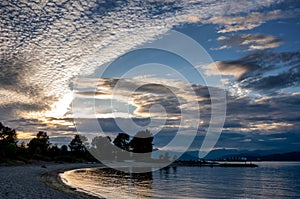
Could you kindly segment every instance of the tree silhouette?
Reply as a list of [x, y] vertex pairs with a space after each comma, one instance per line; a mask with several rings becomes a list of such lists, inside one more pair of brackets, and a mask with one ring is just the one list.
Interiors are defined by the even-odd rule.
[[92, 147], [91, 150], [93, 155], [97, 157], [98, 159], [103, 160], [112, 160], [114, 159], [112, 147], [111, 140], [112, 139], [108, 136], [105, 137], [101, 136], [97, 136], [95, 137], [94, 137], [91, 143]]
[[26, 145], [24, 141], [22, 142], [21, 143], [18, 148], [18, 155], [22, 158], [20, 159], [27, 161], [25, 160], [29, 158], [29, 156], [28, 151]]
[[30, 153], [34, 155], [34, 154], [39, 155], [47, 155], [48, 150], [50, 145], [49, 138], [49, 137], [46, 132], [42, 131], [39, 131], [36, 136], [36, 138], [33, 138], [28, 144], [28, 148]]
[[116, 138], [115, 138], [113, 142], [114, 144], [114, 145], [123, 150], [128, 150], [128, 144], [129, 138], [130, 138], [128, 134], [124, 133], [119, 133]]
[[129, 144], [129, 138], [130, 138], [128, 134], [124, 133], [119, 133], [115, 139], [114, 138], [113, 144], [117, 147], [114, 150], [114, 152], [115, 156], [118, 161], [122, 161], [129, 158], [128, 148]]
[[[68, 146], [64, 145], [60, 148], [55, 144], [50, 144], [49, 137], [45, 131], [39, 131], [36, 135], [27, 145], [23, 142], [17, 146], [17, 134], [15, 130], [11, 128], [4, 126], [0, 121], [0, 162], [7, 164], [19, 164], [21, 160], [24, 164], [29, 162], [33, 159], [38, 160], [48, 161], [73, 162], [92, 161], [96, 161], [94, 157], [90, 155], [88, 151], [85, 148], [86, 137], [79, 136], [77, 135], [70, 144], [72, 151], [68, 151]], [[74, 154], [73, 150], [78, 151], [82, 152]], [[13, 161], [17, 159], [17, 162]]]
[[[151, 153], [153, 149], [153, 145], [152, 142], [154, 137], [153, 136], [148, 129], [144, 131], [141, 131], [137, 132], [135, 136], [133, 138], [129, 143], [129, 149], [136, 154], [134, 154], [135, 159], [144, 160], [150, 160], [151, 158]], [[140, 152], [140, 156], [139, 154]], [[142, 153], [144, 154], [141, 154]]]
[[15, 130], [5, 126], [0, 122], [0, 140], [2, 144], [5, 143], [12, 144], [16, 144], [18, 142], [17, 139], [17, 134]]
[[51, 145], [49, 148], [49, 156], [52, 157], [56, 157], [60, 156], [61, 152], [60, 148], [56, 145], [58, 144], [53, 144], [55, 145]]
[[[10, 159], [14, 158], [17, 152], [17, 148], [18, 150], [16, 143], [18, 142], [17, 137], [16, 131], [14, 129], [4, 126], [0, 121], [0, 153], [1, 157], [5, 159], [6, 158]], [[0, 161], [2, 161], [1, 159]]]
[[66, 145], [62, 145], [61, 147], [61, 151], [62, 155], [66, 155], [68, 152], [68, 146]]
[[71, 141], [69, 145], [70, 150], [76, 154], [79, 154], [86, 151], [86, 150], [83, 140], [85, 140], [85, 138], [79, 135], [75, 135], [73, 139]]

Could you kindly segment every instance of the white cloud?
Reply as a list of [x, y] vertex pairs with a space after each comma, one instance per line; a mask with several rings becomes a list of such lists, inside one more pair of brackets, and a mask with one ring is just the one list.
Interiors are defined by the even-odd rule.
[[221, 33], [234, 32], [244, 30], [250, 30], [259, 26], [269, 20], [273, 20], [281, 18], [283, 18], [286, 16], [279, 10], [275, 10], [265, 13], [255, 12], [251, 12], [248, 14], [244, 16], [214, 16], [207, 20], [209, 22], [213, 24], [217, 24], [221, 26], [220, 30], [217, 32]]
[[276, 48], [282, 44], [282, 40], [276, 37], [271, 35], [255, 34], [240, 34], [236, 35], [226, 36], [221, 36], [216, 39], [221, 42], [223, 44], [219, 49], [229, 48], [233, 46], [236, 47], [243, 47], [250, 51], [253, 50], [263, 50], [272, 48]]
[[[213, 63], [208, 65], [202, 66], [200, 67], [204, 70], [205, 74], [210, 76], [219, 74], [224, 75], [228, 75], [233, 76], [237, 79], [240, 79], [243, 75], [247, 73], [249, 69], [241, 64], [237, 63], [238, 64], [227, 64], [223, 62], [215, 62]], [[215, 67], [219, 68], [218, 69], [218, 71], [215, 70]]]
[[[14, 112], [15, 107], [9, 107], [13, 102], [21, 103], [26, 102], [26, 106], [31, 105], [39, 105], [39, 108], [30, 110], [40, 112], [48, 110], [50, 106], [70, 92], [69, 84], [76, 75], [86, 75], [91, 74], [101, 65], [116, 58], [134, 47], [150, 41], [163, 34], [176, 25], [188, 22], [195, 22], [225, 24], [224, 31], [234, 28], [233, 24], [223, 20], [224, 15], [242, 13], [246, 13], [275, 3], [278, 1], [264, 1], [236, 3], [236, 1], [180, 1], [158, 1], [152, 2], [135, 0], [126, 2], [98, 1], [94, 0], [77, 2], [69, 1], [43, 2], [42, 4], [31, 1], [21, 0], [16, 7], [11, 1], [2, 1], [0, 24], [1, 36], [1, 62], [2, 68], [6, 68], [9, 72], [0, 71], [5, 76], [11, 75], [11, 80], [8, 85], [3, 86], [4, 90], [1, 94], [0, 104]], [[280, 17], [280, 12], [275, 11], [266, 15], [252, 12], [249, 20], [238, 18], [232, 18], [237, 24], [239, 20], [245, 21], [239, 26], [256, 26], [261, 23], [256, 23], [254, 19], [260, 19], [264, 17], [269, 20]], [[24, 112], [23, 117], [32, 115]], [[17, 91], [19, 97], [13, 97]], [[5, 84], [2, 80], [1, 86]]]

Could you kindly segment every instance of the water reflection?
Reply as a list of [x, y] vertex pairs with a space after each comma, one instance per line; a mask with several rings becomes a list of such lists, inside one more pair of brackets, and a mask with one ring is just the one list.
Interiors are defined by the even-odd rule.
[[216, 167], [212, 168], [208, 167], [187, 167], [183, 166], [175, 167], [166, 167], [158, 171], [146, 173], [133, 173], [133, 168], [128, 168], [127, 172], [120, 171], [108, 168], [96, 169], [84, 169], [66, 173], [68, 181], [71, 185], [99, 195], [106, 198], [200, 198], [270, 198], [274, 196], [281, 198], [285, 197], [296, 198], [300, 198], [300, 163], [290, 165], [282, 163], [278, 164], [262, 163], [258, 168], [226, 168]]
[[[103, 168], [101, 169], [91, 170], [87, 171], [90, 173], [85, 173], [85, 176], [93, 176], [94, 180], [94, 186], [99, 188], [99, 183], [101, 183], [102, 189], [100, 193], [105, 193], [105, 198], [116, 198], [114, 197], [123, 198], [136, 197], [140, 198], [147, 197], [151, 197], [153, 179], [152, 172], [142, 173], [136, 173], [138, 168], [128, 168], [127, 172], [108, 168]], [[123, 196], [119, 197], [121, 192]]]
[[[173, 177], [171, 178], [176, 177], [177, 171], [177, 166], [168, 166], [166, 167], [165, 167], [159, 170], [159, 173], [160, 179], [168, 180], [170, 176], [170, 174], [174, 174], [171, 176]], [[172, 167], [172, 171], [171, 169]]]

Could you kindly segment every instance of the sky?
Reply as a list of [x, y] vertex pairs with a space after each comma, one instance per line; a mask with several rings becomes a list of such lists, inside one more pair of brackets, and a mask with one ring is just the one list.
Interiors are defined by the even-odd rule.
[[41, 1], [10, 1], [2, 0], [0, 4], [1, 13], [0, 22], [0, 121], [17, 130], [19, 139], [27, 141], [42, 129], [50, 135], [52, 143], [63, 144], [68, 143], [73, 136], [78, 133], [91, 138], [98, 135], [107, 135], [113, 137], [124, 131], [132, 136], [139, 130], [148, 129], [155, 135], [154, 143], [155, 147], [164, 150], [177, 150], [181, 149], [198, 150], [202, 147], [247, 150], [295, 151], [300, 149], [300, 53], [299, 49], [300, 43], [300, 3], [296, 0], [239, 1], [235, 0], [150, 0], [114, 1], [110, 0], [70, 1], [45, 0]]

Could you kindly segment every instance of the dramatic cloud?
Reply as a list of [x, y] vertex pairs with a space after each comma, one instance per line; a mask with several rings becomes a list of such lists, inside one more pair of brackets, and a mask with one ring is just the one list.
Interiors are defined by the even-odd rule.
[[[300, 53], [298, 52], [275, 53], [267, 52], [262, 52], [258, 53], [255, 53], [245, 57], [238, 60], [221, 62], [215, 62], [221, 74], [234, 76], [238, 82], [238, 86], [243, 88], [261, 91], [276, 91], [279, 89], [292, 87], [300, 85], [300, 67], [299, 63], [300, 59]], [[211, 64], [203, 67], [208, 75], [214, 75], [214, 71], [211, 70]]]
[[[169, 88], [159, 85], [163, 80], [150, 81], [146, 84], [133, 79], [114, 79], [110, 76], [106, 79], [82, 79], [75, 92], [71, 93], [76, 77], [93, 75], [104, 64], [117, 58], [135, 47], [154, 40], [169, 31], [174, 27], [188, 23], [206, 24], [218, 29], [219, 34], [252, 29], [272, 20], [297, 17], [297, 10], [287, 6], [289, 10], [278, 10], [283, 2], [278, 0], [262, 1], [217, 1], [164, 0], [142, 1], [138, 0], [126, 1], [97, 0], [85, 1], [45, 1], [39, 2], [22, 0], [17, 2], [5, 0], [0, 2], [0, 111], [0, 120], [22, 132], [21, 139], [35, 135], [32, 131], [47, 130], [55, 142], [62, 143], [67, 141], [76, 131], [73, 120], [78, 118], [89, 120], [88, 116], [94, 114], [110, 135], [123, 131], [113, 122], [116, 117], [125, 122], [132, 119], [142, 126], [150, 122], [150, 115], [157, 124], [162, 120], [162, 112], [167, 114], [166, 124], [159, 134], [163, 137], [157, 144], [161, 145], [171, 138], [179, 125], [178, 121], [183, 108], [189, 112], [189, 121], [193, 119], [198, 108], [189, 102], [196, 101], [200, 107], [201, 119], [197, 141], [202, 139], [211, 117], [210, 110], [211, 99], [207, 87], [179, 82], [165, 82]], [[295, 86], [299, 84], [299, 53], [269, 53], [261, 52], [233, 61], [221, 61], [217, 63], [222, 74], [236, 77], [239, 88], [266, 91]], [[265, 135], [271, 131], [279, 132], [283, 128], [294, 130], [299, 119], [295, 116], [296, 106], [294, 102], [298, 103], [298, 94], [277, 97], [277, 99], [259, 99], [262, 101], [254, 101], [250, 98], [229, 98], [229, 114], [225, 129], [240, 135], [241, 140], [253, 139], [245, 136], [247, 128], [257, 131], [261, 128], [266, 128]], [[230, 36], [226, 34], [218, 40], [224, 42], [223, 49], [229, 46], [240, 45], [252, 50], [272, 49], [280, 45], [282, 40], [267, 34], [242, 34], [238, 36]], [[81, 106], [77, 107], [78, 115], [74, 115], [69, 104], [77, 101]], [[131, 100], [127, 101], [127, 93], [136, 86], [141, 86], [134, 93]], [[270, 141], [290, 141], [281, 137], [258, 138]], [[122, 85], [112, 100], [113, 89], [120, 81]], [[85, 131], [93, 135], [97, 129], [87, 125]], [[184, 123], [183, 127], [187, 136], [190, 132], [190, 126]], [[191, 88], [195, 95], [186, 91]], [[271, 116], [269, 121], [265, 113]], [[111, 107], [111, 101], [116, 106]], [[276, 103], [280, 108], [274, 108]], [[286, 110], [291, 111], [287, 115]]]
[[[93, 111], [89, 113], [84, 117], [90, 117], [94, 113], [99, 114], [117, 112], [122, 113], [120, 112], [128, 113], [133, 117], [141, 117], [143, 118], [151, 116], [158, 117], [165, 112], [167, 113], [170, 118], [177, 118], [181, 113], [180, 108], [188, 108], [191, 115], [193, 115], [193, 112], [198, 110], [197, 107], [190, 106], [194, 102], [201, 103], [201, 107], [204, 109], [210, 102], [210, 95], [207, 88], [199, 85], [193, 85], [182, 82], [181, 81], [157, 79], [148, 79], [143, 81], [139, 81], [135, 79], [99, 79], [96, 88], [89, 89], [94, 83], [95, 79], [90, 79], [90, 86], [87, 79], [77, 81], [75, 88], [79, 89], [76, 93], [76, 100], [84, 101], [89, 97], [96, 100], [95, 102], [91, 101], [91, 103], [98, 105]], [[111, 100], [113, 100], [109, 107], [99, 106]], [[157, 105], [161, 105], [165, 110], [155, 109], [159, 107], [152, 109], [151, 107]], [[77, 110], [88, 110], [81, 107]], [[81, 82], [86, 82], [84, 87]], [[84, 107], [86, 104], [82, 103], [78, 103], [79, 105], [83, 104]], [[216, 88], [214, 92], [218, 92]]]
[[[86, 124], [80, 128], [82, 134], [92, 137], [99, 134], [99, 126], [95, 125], [92, 121], [97, 120], [105, 134], [113, 138], [124, 130], [120, 124], [130, 124], [131, 120], [142, 128], [148, 128], [149, 123], [153, 122], [160, 125], [150, 126], [151, 132], [157, 132], [155, 135], [155, 147], [163, 147], [175, 137], [179, 127], [183, 128], [188, 136], [192, 126], [180, 124], [181, 114], [181, 110], [185, 109], [193, 115], [194, 107], [189, 106], [189, 100], [196, 100], [200, 108], [200, 120], [197, 136], [190, 149], [198, 149], [201, 145], [211, 117], [211, 109], [210, 96], [207, 87], [197, 85], [187, 85], [183, 83], [172, 81], [166, 86], [130, 79], [84, 79], [79, 82], [85, 82], [85, 86], [81, 85], [80, 89], [76, 93], [75, 99], [82, 103], [74, 103], [79, 106], [77, 110], [82, 112], [81, 118], [76, 118], [74, 122]], [[299, 123], [300, 120], [299, 115], [300, 94], [282, 94], [275, 97], [266, 97], [254, 100], [250, 97], [238, 98], [228, 95], [227, 98], [227, 115], [223, 133], [219, 141], [217, 146], [222, 147], [245, 149], [249, 150], [255, 147], [260, 149], [283, 148], [299, 140], [299, 136], [295, 135], [292, 141], [284, 132], [294, 132], [300, 128]], [[48, 118], [44, 125], [40, 125], [41, 120], [28, 120], [24, 119], [10, 122], [12, 125], [16, 122], [23, 127], [24, 135], [27, 129], [46, 130], [53, 135], [54, 141], [60, 144], [70, 140], [73, 135], [77, 132], [74, 126], [73, 118]], [[150, 116], [148, 111], [154, 106], [159, 104], [164, 107], [167, 114], [166, 118], [162, 118], [160, 110], [153, 109]], [[132, 101], [122, 101], [128, 96], [131, 87], [140, 87], [131, 94]], [[123, 86], [119, 87], [120, 91], [116, 92], [117, 96], [112, 97], [113, 90], [120, 80]], [[190, 95], [184, 91], [189, 86], [191, 86], [195, 92], [195, 96]], [[104, 113], [113, 113], [116, 110], [125, 114], [105, 116]], [[84, 88], [90, 88], [97, 81], [99, 86], [93, 90]], [[283, 147], [274, 146], [274, 142], [281, 142]], [[136, 129], [132, 128], [130, 134], [132, 136], [136, 133]], [[171, 85], [177, 92], [175, 93], [169, 91]], [[184, 104], [179, 104], [178, 98], [182, 98]], [[116, 99], [112, 105], [110, 99]], [[33, 133], [27, 133], [28, 136], [33, 136]], [[130, 116], [126, 115], [129, 110]], [[129, 105], [129, 109], [125, 108]], [[158, 133], [156, 129], [160, 129]]]
[[18, 102], [31, 101], [27, 103], [45, 104], [39, 111], [49, 110], [50, 105], [70, 92], [69, 85], [71, 79], [78, 75], [91, 74], [99, 66], [115, 58], [136, 46], [151, 40], [166, 32], [176, 25], [188, 22], [199, 22], [206, 23], [205, 19], [212, 17], [211, 21], [215, 21], [213, 13], [242, 13], [272, 5], [275, 1], [250, 3], [246, 2], [242, 3], [212, 1], [208, 3], [204, 1], [136, 1], [81, 1], [48, 1], [38, 2], [22, 0], [17, 3], [3, 0], [1, 4], [1, 57], [1, 70], [0, 74], [1, 92], [1, 104], [7, 108], [10, 103], [10, 96], [18, 92], [18, 96], [14, 100]]
[[235, 32], [243, 30], [250, 30], [259, 26], [266, 22], [266, 21], [279, 19], [284, 18], [295, 17], [295, 15], [290, 12], [295, 13], [299, 10], [289, 10], [289, 12], [283, 12], [280, 10], [273, 10], [265, 13], [255, 12], [251, 12], [247, 14], [244, 16], [214, 16], [208, 20], [211, 23], [220, 25], [220, 29], [219, 29], [218, 33], [222, 33]]
[[224, 36], [220, 36], [217, 40], [224, 44], [221, 47], [222, 49], [232, 47], [243, 47], [250, 51], [253, 50], [262, 50], [276, 48], [282, 44], [282, 40], [278, 38], [271, 35], [253, 34], [239, 34], [241, 35]]
[[228, 104], [226, 123], [225, 127], [228, 130], [240, 132], [241, 131], [252, 132], [256, 132], [268, 134], [273, 133], [281, 133], [284, 131], [300, 128], [298, 123], [299, 119], [297, 113], [299, 110], [298, 106], [300, 101], [300, 93], [297, 94], [282, 94], [275, 97], [270, 97], [264, 98], [257, 100], [253, 100], [250, 98], [241, 98], [229, 97]]
[[[158, 127], [162, 129], [155, 136], [155, 146], [162, 147], [174, 138], [179, 127], [184, 128], [187, 135], [191, 128], [179, 123], [182, 109], [186, 109], [193, 114], [193, 108], [188, 105], [188, 100], [195, 100], [195, 96], [187, 95], [184, 91], [188, 85], [178, 82], [173, 82], [168, 84], [175, 88], [176, 93], [169, 92], [166, 86], [155, 84], [148, 82], [140, 82], [135, 80], [125, 79], [120, 80], [114, 79], [98, 79], [99, 83], [94, 96], [87, 90], [81, 92], [77, 92], [78, 98], [86, 99], [87, 96], [96, 100], [94, 104], [82, 103], [78, 110], [85, 110], [90, 106], [96, 105], [95, 109], [90, 109], [89, 114], [97, 114], [97, 110], [103, 114], [103, 106], [105, 106], [107, 98], [102, 96], [111, 96], [113, 88], [121, 81], [123, 85], [117, 93], [119, 96], [112, 97], [121, 103], [123, 108], [128, 103], [133, 107], [130, 109], [120, 109], [117, 107], [112, 107], [106, 110], [112, 112], [117, 109], [120, 111], [130, 111], [130, 117], [126, 116], [122, 117], [120, 116], [108, 118], [98, 115], [100, 124], [103, 131], [113, 137], [124, 130], [117, 122], [129, 124], [131, 119], [143, 128], [147, 127], [151, 120], [156, 120], [158, 125], [162, 119], [164, 121], [161, 126], [156, 126], [153, 129], [149, 128], [154, 133]], [[293, 132], [300, 128], [299, 123], [300, 119], [298, 115], [300, 100], [300, 94], [279, 94], [275, 97], [265, 97], [254, 100], [250, 97], [243, 98], [232, 96], [228, 92], [227, 114], [223, 134], [220, 139], [217, 146], [250, 150], [254, 148], [267, 149], [274, 148], [279, 149], [283, 149], [287, 146], [297, 141], [300, 137], [295, 135], [293, 140], [289, 138], [285, 138], [285, 132]], [[195, 92], [200, 109], [200, 120], [197, 137], [190, 148], [198, 150], [201, 145], [211, 117], [210, 96], [207, 88], [199, 85], [192, 85]], [[158, 104], [162, 105], [168, 114], [165, 121], [159, 116], [162, 112], [152, 112], [153, 114], [149, 116], [149, 109]], [[132, 101], [122, 101], [127, 95], [131, 87], [140, 87], [131, 94]], [[178, 104], [178, 98], [185, 98], [185, 104]], [[93, 129], [88, 125], [87, 131], [95, 132], [99, 129]], [[282, 147], [278, 147], [274, 142], [278, 142], [282, 143]], [[85, 86], [89, 87], [87, 83], [88, 80], [84, 80]], [[131, 135], [134, 135], [135, 131], [133, 128]], [[113, 105], [119, 105], [117, 102]], [[101, 104], [101, 108], [97, 109]], [[93, 82], [96, 80], [89, 80]], [[152, 80], [156, 82], [159, 80]]]
[[[216, 71], [219, 72], [223, 75], [229, 75], [234, 76], [237, 80], [241, 80], [244, 75], [249, 71], [251, 70], [255, 70], [256, 66], [254, 65], [241, 64], [239, 61], [233, 61], [229, 62], [218, 62], [212, 63], [218, 67], [219, 71]], [[205, 71], [207, 75], [216, 75], [216, 72], [213, 68], [212, 64], [208, 64], [210, 65], [202, 66], [201, 66]]]

